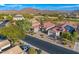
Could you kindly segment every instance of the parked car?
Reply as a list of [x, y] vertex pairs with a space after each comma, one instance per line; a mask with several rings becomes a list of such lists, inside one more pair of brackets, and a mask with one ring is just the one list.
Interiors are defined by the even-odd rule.
[[27, 52], [30, 47], [29, 45], [23, 45], [21, 46], [20, 46], [23, 51], [26, 52]]

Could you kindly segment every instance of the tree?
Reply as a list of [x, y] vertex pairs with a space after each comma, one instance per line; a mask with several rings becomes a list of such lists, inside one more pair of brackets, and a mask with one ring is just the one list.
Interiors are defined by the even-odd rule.
[[71, 40], [70, 39], [71, 34], [68, 32], [62, 32], [61, 37], [64, 38]]
[[10, 15], [8, 15], [7, 18], [8, 20], [12, 20], [14, 18]]
[[68, 32], [62, 32], [61, 34], [62, 42], [65, 46], [67, 43], [68, 41], [69, 43], [72, 39], [71, 34]]
[[68, 32], [64, 32], [61, 34], [61, 38], [62, 36], [63, 40], [67, 41], [66, 40], [73, 42], [72, 43], [76, 41], [78, 36], [78, 33], [77, 32], [73, 32], [73, 34], [72, 34]]
[[19, 28], [22, 30], [24, 31], [22, 32], [26, 32], [30, 30], [29, 29], [31, 28], [31, 23], [27, 20], [19, 20], [21, 21], [16, 21], [16, 24], [18, 27]]
[[33, 15], [29, 14], [25, 14], [23, 15], [25, 18], [32, 19], [33, 17]]
[[37, 54], [37, 52], [35, 48], [30, 47], [28, 51], [29, 54]]
[[5, 18], [3, 16], [5, 15], [1, 14], [0, 15], [0, 21], [1, 21]]
[[11, 25], [10, 26], [1, 28], [0, 30], [0, 34], [4, 35], [5, 36], [6, 36], [11, 39], [11, 41], [15, 43], [17, 41], [20, 39], [24, 38], [25, 36], [26, 35], [22, 32], [23, 31], [18, 28], [18, 27]]
[[75, 41], [78, 39], [78, 33], [77, 32], [73, 32], [72, 37], [72, 41], [76, 42]]

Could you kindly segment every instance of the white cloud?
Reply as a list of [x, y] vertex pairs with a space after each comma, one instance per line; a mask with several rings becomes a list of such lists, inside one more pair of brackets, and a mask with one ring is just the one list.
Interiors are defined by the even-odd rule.
[[0, 6], [5, 6], [5, 4], [0, 4]]

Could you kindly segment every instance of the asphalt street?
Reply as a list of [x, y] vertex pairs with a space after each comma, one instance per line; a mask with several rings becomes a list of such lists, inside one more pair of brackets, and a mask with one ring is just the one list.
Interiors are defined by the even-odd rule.
[[24, 39], [22, 40], [36, 47], [49, 53], [50, 54], [78, 54], [78, 52], [73, 51], [59, 46], [55, 45], [45, 41], [39, 39], [31, 36], [28, 36]]

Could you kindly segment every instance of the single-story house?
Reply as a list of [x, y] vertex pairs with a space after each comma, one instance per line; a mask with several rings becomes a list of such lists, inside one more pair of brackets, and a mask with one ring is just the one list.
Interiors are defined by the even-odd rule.
[[32, 27], [34, 32], [38, 32], [40, 29], [40, 22], [38, 22], [38, 21], [34, 19], [30, 22], [32, 23]]
[[23, 54], [24, 53], [20, 47], [19, 46], [15, 46], [11, 48], [6, 51], [5, 51], [1, 54]]
[[[49, 21], [43, 23], [42, 31], [44, 32], [48, 32], [48, 30], [56, 26], [54, 25], [56, 24], [54, 24]], [[41, 26], [40, 25], [40, 27], [41, 27]]]
[[56, 25], [48, 30], [48, 36], [50, 36], [54, 38], [60, 37], [58, 38], [60, 38], [61, 33], [64, 32], [68, 32], [73, 33], [75, 31], [76, 25], [72, 24], [68, 22], [64, 22], [64, 23]]
[[48, 30], [48, 36], [53, 38], [56, 39], [58, 38], [56, 37], [60, 37], [61, 29], [58, 27], [54, 27]]
[[55, 26], [55, 24], [54, 24], [49, 21], [44, 23], [44, 28], [47, 30]]
[[[32, 27], [34, 31], [34, 32], [38, 32], [39, 30], [44, 31], [47, 31], [51, 28], [55, 26], [55, 24], [54, 24], [49, 21], [44, 22], [42, 26], [40, 23], [40, 22], [34, 19], [32, 19], [31, 23], [32, 21]], [[42, 29], [43, 30], [41, 30], [41, 29]]]
[[74, 32], [77, 27], [77, 24], [73, 22], [66, 22], [68, 21], [64, 22], [59, 26], [62, 28], [62, 32], [68, 32], [66, 31], [70, 32]]
[[18, 14], [14, 16], [13, 19], [14, 20], [24, 20], [25, 18], [24, 19], [23, 15]]
[[2, 52], [2, 50], [3, 50], [11, 46], [11, 45], [10, 41], [6, 40], [2, 40], [4, 41], [0, 41], [0, 52]]

